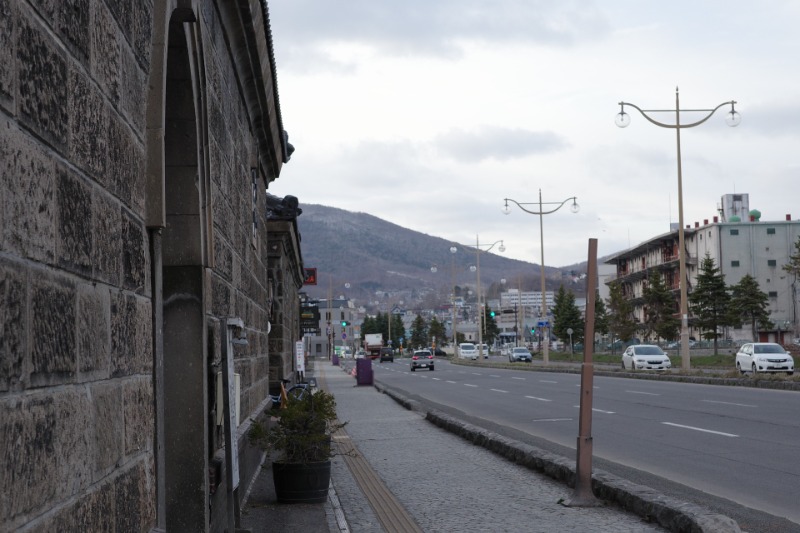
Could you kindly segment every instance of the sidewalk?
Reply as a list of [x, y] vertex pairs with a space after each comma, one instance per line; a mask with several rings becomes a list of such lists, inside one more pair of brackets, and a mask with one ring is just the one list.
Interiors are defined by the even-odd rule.
[[[390, 396], [371, 386], [358, 386], [345, 366], [353, 367], [352, 361], [345, 362], [342, 368], [333, 366], [327, 361], [317, 361], [315, 372], [321, 386], [335, 395], [340, 420], [348, 422], [345, 437], [336, 437], [341, 446], [352, 444], [357, 449], [356, 458], [339, 456], [333, 459], [330, 497], [325, 504], [281, 505], [276, 504], [269, 465], [265, 465], [242, 511], [242, 527], [256, 533], [272, 531], [293, 532], [315, 532], [476, 531], [519, 531], [548, 533], [561, 531], [624, 532], [667, 531], [656, 523], [649, 523], [613, 504], [594, 507], [566, 507], [559, 503], [573, 498], [573, 490], [564, 483], [515, 463], [440, 428], [425, 419], [425, 414], [407, 409]], [[719, 531], [738, 531], [734, 528], [713, 529]], [[668, 505], [656, 493], [660, 505]]]

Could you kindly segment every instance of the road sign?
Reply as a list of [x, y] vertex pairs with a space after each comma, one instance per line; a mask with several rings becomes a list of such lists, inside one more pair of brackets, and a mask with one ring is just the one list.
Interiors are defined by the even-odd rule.
[[347, 338], [347, 334], [346, 333], [342, 333], [342, 338], [343, 340]]
[[547, 320], [539, 320], [537, 323], [537, 327], [549, 327], [549, 321]]

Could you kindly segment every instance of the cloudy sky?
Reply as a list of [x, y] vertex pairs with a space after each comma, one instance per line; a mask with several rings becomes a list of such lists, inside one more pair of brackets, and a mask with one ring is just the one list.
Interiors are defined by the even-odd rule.
[[[756, 3], [736, 0], [339, 0], [273, 0], [269, 2], [283, 120], [296, 151], [269, 192], [299, 196], [300, 201], [368, 213], [408, 228], [461, 243], [505, 241], [507, 257], [539, 263], [539, 218], [513, 206], [511, 215], [502, 214], [503, 198], [512, 198], [538, 211], [539, 189], [546, 209], [576, 195], [581, 211], [573, 215], [567, 207], [544, 217], [545, 264], [560, 266], [586, 260], [589, 237], [598, 238], [600, 256], [616, 252], [669, 230], [670, 222], [678, 222], [678, 190], [675, 130], [656, 127], [630, 108], [631, 125], [622, 130], [613, 123], [621, 100], [648, 110], [674, 110], [653, 117], [673, 123], [677, 86], [682, 110], [711, 108], [734, 99], [743, 121], [734, 129], [725, 124], [725, 106], [700, 127], [681, 130], [685, 223], [713, 219], [723, 193], [749, 193], [751, 207], [762, 211], [762, 220], [800, 219], [800, 1], [764, 0]], [[682, 124], [704, 115], [681, 112]]]

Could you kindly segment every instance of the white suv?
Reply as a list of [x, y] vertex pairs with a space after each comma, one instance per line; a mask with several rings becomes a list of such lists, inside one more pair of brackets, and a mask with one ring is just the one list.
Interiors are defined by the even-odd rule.
[[791, 355], [787, 353], [781, 345], [774, 343], [748, 343], [743, 344], [736, 355], [736, 367], [743, 375], [746, 371], [750, 371], [754, 374], [761, 372], [785, 372], [789, 375], [793, 375], [794, 371], [794, 361]]
[[477, 348], [474, 344], [470, 343], [459, 343], [458, 354], [459, 358], [478, 360], [478, 352]]

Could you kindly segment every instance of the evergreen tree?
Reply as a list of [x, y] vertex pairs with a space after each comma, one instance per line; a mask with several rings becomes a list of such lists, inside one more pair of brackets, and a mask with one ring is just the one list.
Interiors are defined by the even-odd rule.
[[398, 340], [402, 337], [406, 339], [405, 329], [403, 323], [401, 316], [398, 314], [391, 314], [391, 330], [392, 342], [391, 346], [398, 349], [401, 344]]
[[718, 328], [729, 324], [728, 308], [731, 298], [722, 273], [717, 267], [713, 258], [707, 253], [701, 264], [695, 287], [689, 295], [689, 301], [694, 319], [694, 323], [703, 333], [703, 337], [714, 341], [714, 354], [718, 354]]
[[609, 333], [608, 312], [605, 303], [599, 294], [599, 290], [597, 290], [595, 297], [595, 319], [594, 330], [596, 334], [605, 335]]
[[484, 323], [483, 338], [484, 343], [488, 345], [493, 344], [496, 337], [499, 335], [500, 331], [497, 325], [495, 317], [491, 316], [493, 311], [487, 306], [485, 312], [486, 314]]
[[748, 274], [743, 277], [738, 284], [731, 286], [731, 300], [729, 308], [729, 324], [738, 325], [744, 320], [750, 323], [752, 340], [757, 342], [757, 325], [764, 329], [771, 329], [773, 325], [769, 318], [769, 305], [768, 294], [760, 290], [758, 283], [755, 278]]
[[555, 298], [553, 312], [553, 332], [561, 341], [569, 342], [570, 338], [568, 330], [573, 329], [572, 338], [573, 343], [583, 341], [584, 321], [578, 308], [575, 303], [575, 295], [570, 291], [566, 291], [562, 284]]
[[428, 336], [429, 346], [433, 346], [434, 338], [437, 347], [447, 345], [449, 341], [446, 330], [445, 325], [434, 316], [430, 321], [428, 325]]
[[610, 333], [617, 338], [624, 341], [630, 340], [634, 335], [637, 329], [637, 325], [633, 317], [633, 306], [625, 297], [620, 283], [615, 281], [609, 285], [610, 293], [608, 300], [608, 328]]
[[426, 347], [428, 338], [427, 325], [424, 319], [418, 314], [413, 322], [411, 327], [410, 338], [407, 343], [410, 348], [417, 349]]
[[675, 314], [675, 300], [670, 290], [666, 285], [660, 273], [656, 270], [650, 275], [649, 283], [643, 292], [644, 300], [646, 305], [645, 328], [648, 336], [669, 340], [675, 339], [679, 335], [680, 323]]

